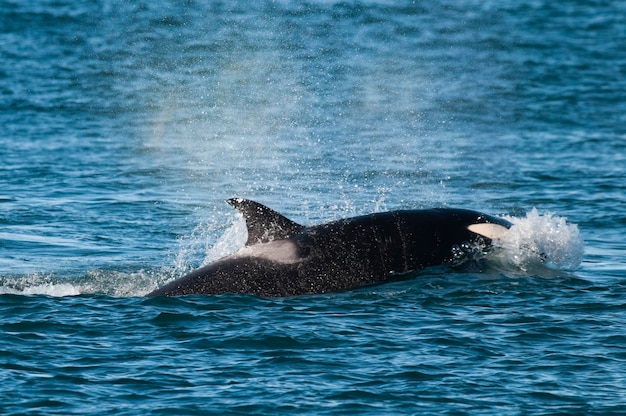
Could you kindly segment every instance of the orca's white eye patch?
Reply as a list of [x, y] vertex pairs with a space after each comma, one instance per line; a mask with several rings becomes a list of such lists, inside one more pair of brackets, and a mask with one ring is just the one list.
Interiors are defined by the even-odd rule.
[[510, 230], [506, 227], [498, 224], [484, 223], [479, 223], [477, 224], [472, 224], [467, 227], [468, 230], [472, 232], [480, 235], [487, 238], [492, 239], [498, 239], [502, 237]]

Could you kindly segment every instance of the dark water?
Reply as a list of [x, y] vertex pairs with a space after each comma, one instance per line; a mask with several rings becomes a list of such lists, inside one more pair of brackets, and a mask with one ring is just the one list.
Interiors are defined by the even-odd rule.
[[[626, 413], [626, 249], [626, 5], [621, 2], [460, 1], [440, 2], [239, 2], [0, 1], [0, 409], [3, 414], [617, 414]], [[439, 206], [464, 207], [515, 218], [516, 230], [484, 272], [429, 269], [406, 281], [337, 294], [278, 299], [231, 295], [143, 299], [141, 295], [201, 264], [236, 250], [246, 240], [242, 222], [224, 200], [234, 195], [259, 200], [301, 223], [311, 224], [374, 211]], [[547, 253], [548, 266], [536, 264], [538, 252]]]

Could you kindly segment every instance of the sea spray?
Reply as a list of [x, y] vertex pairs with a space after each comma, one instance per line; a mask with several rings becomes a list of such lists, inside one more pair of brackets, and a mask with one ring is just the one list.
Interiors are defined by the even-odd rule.
[[579, 266], [582, 260], [584, 245], [576, 224], [567, 223], [565, 218], [556, 216], [551, 213], [540, 214], [534, 207], [524, 218], [506, 217], [513, 225], [507, 234], [494, 242], [494, 246], [499, 249], [510, 263], [524, 271], [527, 271], [538, 265], [546, 265], [552, 268], [562, 270], [574, 270]]

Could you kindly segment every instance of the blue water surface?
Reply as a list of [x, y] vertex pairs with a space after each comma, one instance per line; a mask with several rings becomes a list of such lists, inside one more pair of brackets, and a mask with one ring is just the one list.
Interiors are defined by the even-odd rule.
[[[462, 1], [410, 2], [258, 1], [0, 1], [0, 409], [2, 414], [177, 414], [586, 414], [624, 414], [626, 408], [626, 263], [626, 6], [622, 2]], [[239, 247], [245, 239], [238, 216], [223, 200], [235, 196], [257, 200], [306, 225], [375, 211], [442, 206], [471, 208], [492, 214], [522, 217], [532, 210], [557, 215], [576, 225], [586, 246], [581, 264], [573, 270], [513, 268], [488, 272], [428, 269], [405, 281], [343, 293], [276, 299], [229, 295], [147, 299], [142, 296], [163, 283]]]

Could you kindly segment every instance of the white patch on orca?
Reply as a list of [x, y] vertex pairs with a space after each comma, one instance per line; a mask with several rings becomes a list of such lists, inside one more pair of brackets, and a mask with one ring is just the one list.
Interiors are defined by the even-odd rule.
[[502, 238], [509, 230], [508, 228], [499, 224], [483, 223], [478, 223], [476, 224], [472, 224], [467, 227], [468, 230], [475, 233], [492, 240]]
[[267, 243], [262, 243], [244, 247], [238, 251], [232, 256], [237, 258], [246, 257], [250, 257], [262, 259], [282, 264], [294, 264], [299, 262], [302, 260], [298, 253], [298, 247], [293, 241], [287, 240], [277, 240]]

